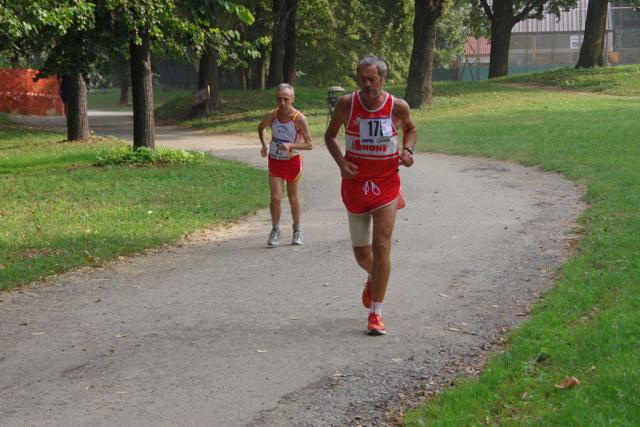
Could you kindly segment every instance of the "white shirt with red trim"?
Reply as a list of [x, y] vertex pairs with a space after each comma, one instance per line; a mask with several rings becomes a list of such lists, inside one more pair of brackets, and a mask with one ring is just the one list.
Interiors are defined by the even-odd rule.
[[281, 160], [287, 160], [300, 154], [298, 149], [292, 149], [291, 151], [283, 150], [279, 150], [278, 145], [286, 143], [296, 143], [300, 140], [301, 136], [300, 132], [296, 128], [295, 124], [300, 112], [296, 111], [292, 117], [287, 122], [281, 122], [277, 117], [276, 111], [273, 112], [272, 129], [272, 137], [270, 145], [269, 156], [274, 159]]

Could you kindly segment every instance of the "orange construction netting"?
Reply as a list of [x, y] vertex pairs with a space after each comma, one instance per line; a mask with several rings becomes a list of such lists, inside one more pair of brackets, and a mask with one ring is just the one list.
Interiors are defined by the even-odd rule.
[[32, 80], [40, 71], [31, 69], [4, 69], [0, 68], [0, 111], [14, 114], [37, 115], [62, 115], [64, 112], [64, 106], [60, 97], [60, 89], [58, 79], [54, 77], [42, 78], [35, 82]]

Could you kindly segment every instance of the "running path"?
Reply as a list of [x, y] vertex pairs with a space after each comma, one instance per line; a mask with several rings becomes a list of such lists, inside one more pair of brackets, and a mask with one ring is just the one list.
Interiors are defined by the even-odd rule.
[[[382, 337], [365, 336], [366, 311], [359, 305], [363, 275], [352, 258], [344, 209], [340, 203], [338, 171], [321, 141], [315, 141], [315, 150], [305, 153], [302, 192], [304, 247], [285, 245], [291, 237], [288, 206], [283, 206], [283, 247], [265, 249], [270, 223], [267, 211], [162, 251], [119, 261], [103, 269], [70, 272], [45, 285], [33, 285], [0, 297], [0, 425], [331, 425], [389, 423], [398, 409], [456, 377], [473, 372], [489, 350], [493, 339], [522, 320], [528, 306], [551, 285], [555, 270], [566, 258], [576, 217], [583, 208], [577, 188], [561, 177], [513, 164], [487, 160], [419, 153], [413, 168], [401, 170], [408, 207], [399, 212], [392, 253], [393, 269], [384, 313], [389, 335]], [[215, 135], [168, 128], [157, 129], [157, 145], [195, 149], [265, 167], [266, 161], [259, 156], [257, 138]], [[126, 137], [131, 134], [129, 115], [90, 115], [94, 132]], [[60, 119], [22, 118], [23, 122], [61, 128]]]

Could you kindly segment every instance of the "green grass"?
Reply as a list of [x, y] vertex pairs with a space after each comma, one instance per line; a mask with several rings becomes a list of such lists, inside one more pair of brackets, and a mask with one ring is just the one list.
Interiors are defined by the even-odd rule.
[[[180, 124], [189, 127], [199, 129], [208, 128], [223, 133], [237, 132], [248, 133], [256, 132], [258, 123], [266, 112], [276, 108], [274, 89], [245, 91], [237, 90], [223, 90], [220, 95], [222, 108], [210, 117], [184, 121]], [[294, 106], [305, 114], [310, 120], [312, 131], [324, 130], [327, 111], [326, 98], [327, 94], [325, 89], [309, 88], [297, 88]], [[191, 106], [191, 98], [186, 96], [178, 97], [156, 109], [156, 116], [159, 121], [164, 122], [185, 118]]]
[[[640, 124], [640, 98], [591, 95], [562, 91], [520, 90], [486, 82], [458, 85], [458, 94], [449, 93], [436, 99], [431, 109], [414, 113], [419, 127], [419, 149], [461, 155], [479, 155], [512, 160], [550, 171], [558, 171], [587, 187], [586, 200], [593, 206], [581, 219], [586, 236], [579, 248], [579, 254], [565, 265], [554, 288], [534, 310], [530, 319], [507, 338], [507, 350], [492, 358], [480, 378], [467, 380], [445, 392], [420, 410], [409, 413], [405, 420], [407, 425], [626, 425], [640, 425], [640, 260]], [[582, 383], [578, 387], [562, 390], [554, 386], [567, 376], [576, 376]], [[628, 87], [638, 87], [639, 79], [634, 76]], [[607, 68], [600, 76], [608, 79], [611, 71]], [[577, 71], [574, 79], [578, 80], [585, 74]]]
[[530, 83], [554, 86], [559, 88], [624, 96], [640, 96], [640, 64], [605, 68], [593, 68], [576, 70], [572, 68], [566, 68], [543, 72], [513, 75], [499, 80], [514, 83]]
[[[120, 106], [119, 101], [120, 93], [119, 88], [107, 88], [105, 89], [94, 89], [89, 91], [88, 96], [88, 108], [93, 110], [116, 111], [129, 111], [132, 109], [131, 100], [131, 87], [129, 90], [130, 106]], [[180, 89], [162, 86], [155, 86], [153, 95], [154, 99], [154, 106], [157, 108], [165, 104], [176, 97], [180, 97], [191, 100], [191, 90]]]
[[63, 135], [7, 126], [5, 117], [0, 118], [0, 291], [81, 266], [97, 266], [108, 260], [173, 241], [187, 233], [215, 224], [235, 220], [267, 205], [268, 195], [265, 172], [236, 163], [207, 157], [200, 163], [194, 165], [155, 167], [92, 167], [100, 148], [106, 146], [117, 146], [124, 143], [112, 140], [99, 140], [89, 143], [60, 143]]

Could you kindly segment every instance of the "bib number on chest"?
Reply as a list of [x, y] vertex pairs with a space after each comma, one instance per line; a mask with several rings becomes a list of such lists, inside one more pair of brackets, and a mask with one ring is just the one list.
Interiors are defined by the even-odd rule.
[[270, 145], [270, 149], [269, 153], [272, 158], [280, 160], [285, 160], [290, 158], [289, 151], [284, 149], [278, 148], [283, 144], [291, 141], [274, 138], [272, 138]]
[[365, 119], [360, 119], [359, 127], [360, 129], [360, 140], [361, 144], [376, 144], [374, 145], [388, 144], [391, 139], [392, 133], [392, 124], [390, 118], [372, 119], [369, 118]]

